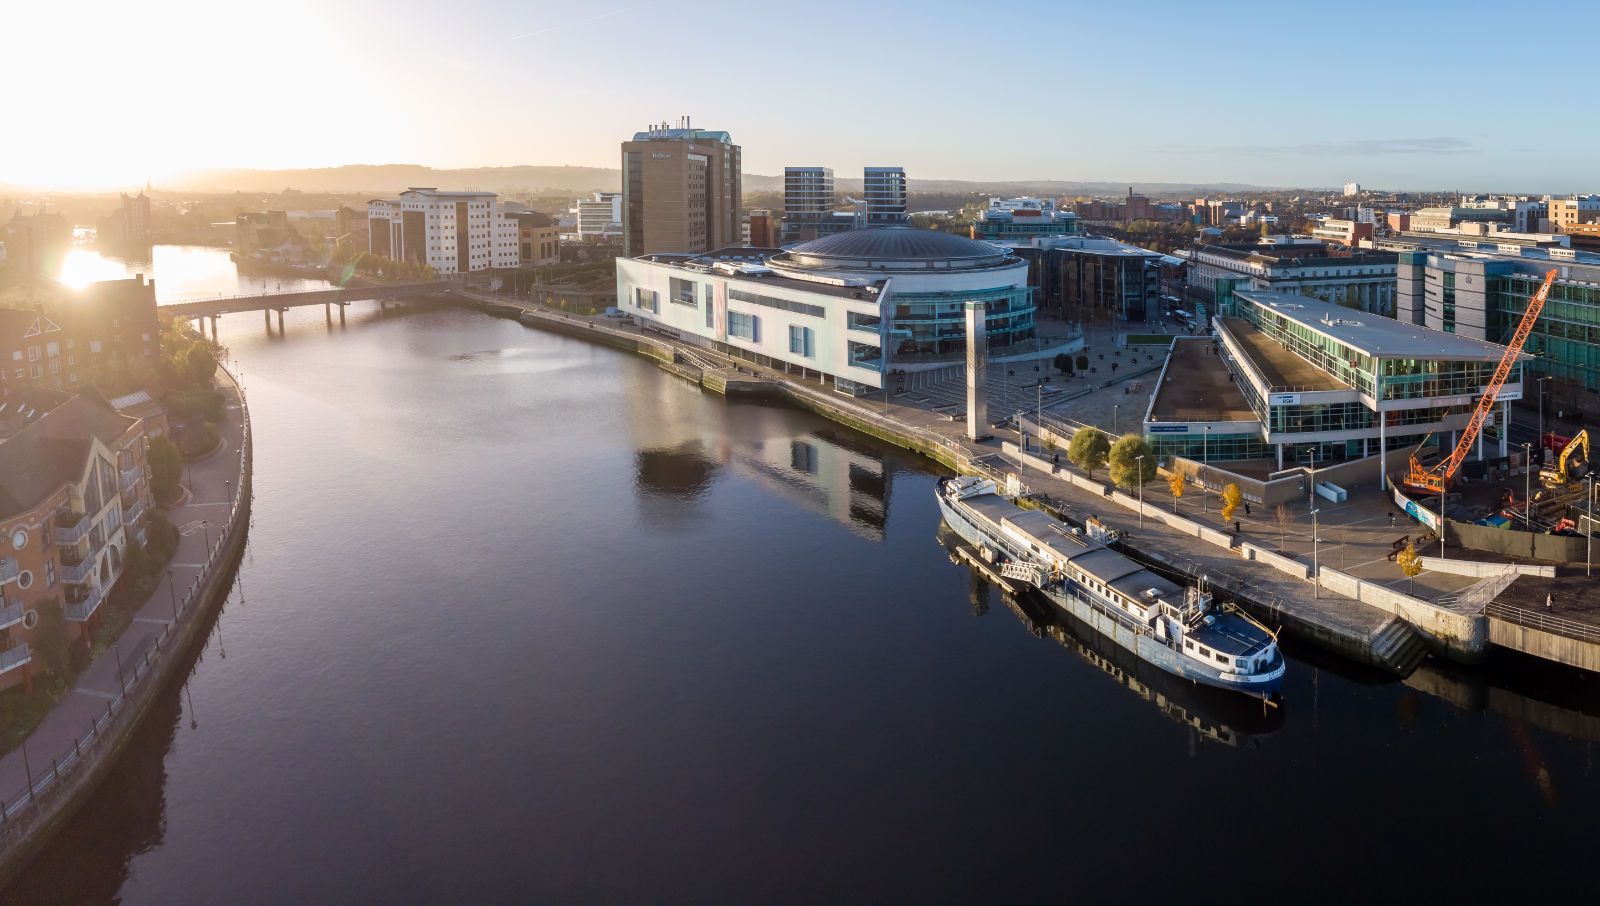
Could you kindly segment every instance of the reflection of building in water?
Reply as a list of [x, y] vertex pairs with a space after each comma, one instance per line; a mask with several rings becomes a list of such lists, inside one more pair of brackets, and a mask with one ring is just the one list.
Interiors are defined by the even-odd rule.
[[766, 487], [807, 508], [822, 513], [870, 540], [883, 540], [887, 521], [892, 474], [883, 454], [841, 433], [820, 430], [799, 436], [772, 435], [742, 440], [731, 447], [729, 463], [739, 473], [755, 478]]
[[650, 492], [688, 498], [697, 497], [709, 487], [717, 469], [717, 463], [708, 456], [699, 444], [688, 443], [676, 449], [659, 448], [636, 451], [636, 484], [640, 489]]
[[[1002, 589], [1000, 599], [1035, 637], [1052, 639], [1157, 708], [1166, 717], [1193, 730], [1199, 737], [1232, 746], [1258, 745], [1262, 737], [1278, 732], [1284, 721], [1283, 707], [1267, 708], [1264, 714], [1260, 703], [1192, 684], [1143, 662], [1031, 591], [1018, 595]], [[958, 562], [953, 549], [963, 541], [941, 525], [938, 535], [939, 542], [951, 550], [951, 562]], [[969, 566], [968, 571], [972, 581], [986, 586], [989, 582]], [[969, 600], [978, 601], [981, 593], [975, 590], [969, 593]]]
[[1581, 684], [1551, 680], [1562, 669], [1546, 664], [1500, 666], [1499, 662], [1470, 671], [1449, 663], [1429, 659], [1402, 681], [1409, 688], [1443, 700], [1463, 710], [1492, 712], [1561, 735], [1590, 742], [1600, 742], [1600, 700]]

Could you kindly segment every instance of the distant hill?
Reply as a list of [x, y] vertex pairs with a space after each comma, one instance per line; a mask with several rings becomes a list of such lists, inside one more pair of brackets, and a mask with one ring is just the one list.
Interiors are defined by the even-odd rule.
[[[236, 169], [196, 171], [166, 182], [160, 188], [181, 191], [227, 192], [279, 192], [287, 188], [308, 192], [391, 194], [409, 186], [434, 186], [439, 188], [528, 193], [615, 191], [620, 187], [620, 171], [613, 168], [527, 165], [442, 170], [409, 163], [281, 170]], [[911, 193], [1025, 195], [1123, 194], [1130, 183], [1047, 180], [1014, 180], [1004, 181], [921, 179], [910, 178]], [[1233, 183], [1136, 183], [1131, 184], [1135, 192], [1154, 195], [1268, 191], [1270, 187]], [[742, 187], [748, 192], [782, 190], [782, 176], [744, 174]], [[835, 185], [843, 193], [861, 192], [860, 178], [839, 178]]]

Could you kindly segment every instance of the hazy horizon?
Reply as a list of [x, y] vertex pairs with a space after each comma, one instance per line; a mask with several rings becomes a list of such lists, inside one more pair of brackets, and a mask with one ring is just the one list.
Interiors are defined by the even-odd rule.
[[[330, 9], [309, 0], [286, 0], [271, 18], [191, 0], [160, 0], [138, 7], [95, 0], [74, 7], [30, 5], [17, 11], [16, 33], [36, 37], [13, 48], [13, 70], [41, 73], [54, 89], [19, 93], [0, 184], [82, 190], [130, 188], [202, 170], [324, 168], [394, 160], [441, 169], [523, 166], [618, 167], [618, 145], [635, 131], [688, 114], [698, 127], [728, 130], [744, 150], [746, 172], [779, 175], [785, 165], [827, 165], [843, 176], [873, 164], [902, 164], [914, 180], [1231, 184], [1328, 189], [1350, 181], [1392, 190], [1579, 193], [1591, 185], [1596, 125], [1575, 113], [1590, 106], [1580, 80], [1506, 76], [1508, 62], [1482, 56], [1483, 36], [1581, 34], [1600, 21], [1598, 9], [1574, 2], [1507, 8], [1351, 3], [1329, 12], [1248, 2], [1224, 6], [1057, 4], [990, 9], [943, 2], [860, 7], [822, 0], [798, 11], [714, 1], [686, 13], [658, 2], [616, 2], [574, 13], [562, 3], [468, 0], [444, 10], [417, 0], [354, 0]], [[877, 30], [900, 54], [866, 53], [860, 30]], [[786, 58], [798, 46], [808, 54], [799, 72]], [[1540, 145], [1535, 123], [1561, 138]]]

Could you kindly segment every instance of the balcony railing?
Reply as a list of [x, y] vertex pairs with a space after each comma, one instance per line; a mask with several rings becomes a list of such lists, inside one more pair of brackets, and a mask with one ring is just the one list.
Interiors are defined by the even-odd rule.
[[136, 485], [139, 475], [138, 469], [124, 469], [120, 471], [120, 481], [121, 489], [126, 492], [131, 492]]
[[87, 582], [94, 571], [96, 560], [92, 557], [88, 557], [79, 562], [73, 564], [63, 560], [61, 564], [60, 577], [62, 581], [71, 584], [81, 584]]
[[87, 535], [92, 525], [92, 520], [87, 512], [82, 514], [69, 514], [64, 517], [58, 516], [54, 525], [53, 534], [55, 543], [59, 545], [75, 545]]
[[123, 523], [127, 526], [135, 526], [145, 513], [147, 508], [145, 501], [141, 498], [136, 498], [132, 504], [123, 507]]
[[0, 585], [16, 580], [18, 578], [20, 570], [18, 561], [14, 558], [6, 557], [0, 559]]
[[93, 587], [81, 601], [74, 602], [69, 600], [66, 604], [64, 612], [67, 620], [71, 622], [87, 622], [103, 601], [103, 595], [99, 587]]
[[22, 622], [25, 611], [23, 602], [19, 600], [0, 609], [0, 629], [4, 629]]
[[0, 674], [23, 666], [31, 661], [31, 653], [26, 643], [20, 642], [10, 648], [0, 651]]

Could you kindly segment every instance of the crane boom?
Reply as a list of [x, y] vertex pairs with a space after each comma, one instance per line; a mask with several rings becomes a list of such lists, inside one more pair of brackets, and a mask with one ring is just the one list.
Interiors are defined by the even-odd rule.
[[1508, 378], [1541, 312], [1558, 271], [1552, 268], [1546, 275], [1539, 289], [1531, 299], [1494, 373], [1456, 446], [1448, 458], [1431, 469], [1424, 467], [1413, 453], [1410, 459], [1406, 484], [1417, 489], [1443, 494], [1475, 442], [1493, 408], [1499, 392]]

